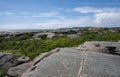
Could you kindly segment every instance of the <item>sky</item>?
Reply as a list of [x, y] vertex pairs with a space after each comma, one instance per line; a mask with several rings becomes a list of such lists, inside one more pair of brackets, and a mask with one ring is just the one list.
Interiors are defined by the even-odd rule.
[[56, 29], [61, 28], [78, 27], [120, 27], [120, 0], [0, 0], [0, 29]]

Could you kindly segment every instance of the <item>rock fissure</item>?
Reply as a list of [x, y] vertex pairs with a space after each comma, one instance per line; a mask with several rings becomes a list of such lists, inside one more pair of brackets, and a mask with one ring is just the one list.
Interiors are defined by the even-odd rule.
[[5, 54], [1, 56], [0, 55], [0, 59], [6, 56], [6, 54]]
[[78, 73], [78, 76], [76, 77], [84, 77], [82, 75], [84, 68], [85, 63], [87, 56], [87, 52], [85, 51], [83, 51], [82, 56], [83, 56], [80, 66]]

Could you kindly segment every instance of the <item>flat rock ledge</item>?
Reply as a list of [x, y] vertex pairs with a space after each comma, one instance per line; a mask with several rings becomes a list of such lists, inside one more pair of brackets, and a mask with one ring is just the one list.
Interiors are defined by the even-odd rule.
[[24, 73], [23, 73], [21, 77], [120, 77], [120, 58], [119, 53], [120, 43], [116, 42], [101, 42], [93, 41], [91, 42], [86, 42], [78, 47], [76, 48], [58, 48], [50, 52], [46, 53], [43, 54], [37, 57], [33, 62], [33, 63], [29, 69]]

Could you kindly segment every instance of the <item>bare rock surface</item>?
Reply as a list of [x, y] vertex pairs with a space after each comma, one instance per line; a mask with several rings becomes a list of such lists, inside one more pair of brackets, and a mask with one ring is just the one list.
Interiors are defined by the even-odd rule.
[[18, 63], [17, 59], [21, 56], [13, 54], [2, 52], [0, 52], [0, 71], [3, 71], [1, 72], [6, 71], [11, 67], [16, 66]]
[[[119, 68], [120, 62], [120, 57], [119, 55], [107, 54], [95, 52], [85, 49], [84, 44], [81, 48], [83, 47], [84, 50], [77, 49], [73, 48], [60, 48], [59, 50], [55, 50], [58, 52], [53, 51], [55, 52], [50, 54], [49, 53], [43, 54], [42, 53], [42, 57], [40, 56], [35, 59], [32, 66], [24, 73], [23, 73], [21, 77], [120, 77], [120, 66]], [[114, 45], [117, 46], [119, 45]], [[110, 45], [112, 45], [111, 43]]]
[[78, 37], [80, 35], [75, 34], [74, 34], [67, 35], [67, 38], [71, 38], [70, 39]]
[[20, 77], [30, 66], [32, 62], [27, 62], [29, 63], [24, 63], [15, 67], [10, 68], [7, 73], [8, 77]]
[[33, 39], [37, 39], [38, 40], [42, 39], [42, 36], [46, 35], [46, 38], [54, 38], [55, 37], [55, 33], [53, 33], [47, 32], [49, 33], [38, 33], [33, 36]]
[[4, 77], [20, 77], [22, 74], [23, 73], [27, 70], [25, 69], [28, 69], [30, 66], [30, 62], [31, 64], [29, 57], [22, 57], [18, 55], [4, 52], [0, 52], [0, 72], [4, 72], [8, 74]]
[[80, 77], [120, 77], [120, 66], [119, 68], [120, 62], [120, 56], [113, 55], [105, 54], [94, 52], [86, 52], [86, 58], [85, 58], [83, 67], [81, 72], [79, 76]]
[[89, 51], [100, 52], [105, 53], [118, 54], [119, 56], [120, 50], [120, 43], [118, 42], [110, 42], [100, 41], [102, 42], [96, 41], [93, 41], [89, 42], [85, 42], [81, 47], [81, 45], [76, 49], [81, 49], [82, 50], [84, 48]]
[[38, 63], [33, 65], [28, 71], [21, 76], [22, 77], [76, 77], [79, 69], [80, 63], [82, 60], [82, 52], [80, 52], [77, 50], [75, 50], [71, 48], [63, 48], [65, 49], [60, 49], [59, 52], [55, 52], [55, 53], [50, 55], [42, 60]]

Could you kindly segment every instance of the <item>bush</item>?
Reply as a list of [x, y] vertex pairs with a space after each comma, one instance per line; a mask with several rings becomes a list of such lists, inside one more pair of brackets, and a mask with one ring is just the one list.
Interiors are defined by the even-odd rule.
[[1, 39], [0, 47], [1, 51], [8, 52], [21, 55], [28, 56], [32, 59], [33, 59], [40, 54], [44, 52], [47, 52], [54, 49], [58, 47], [74, 47], [79, 45], [85, 42], [86, 41], [116, 41], [120, 40], [120, 33], [116, 33], [108, 32], [109, 33], [100, 34], [96, 34], [92, 33], [88, 35], [84, 35], [76, 38], [71, 39], [65, 38], [60, 37], [60, 38], [47, 39], [41, 40], [31, 40], [27, 39], [23, 40], [22, 38], [20, 41], [20, 38], [8, 39]]

